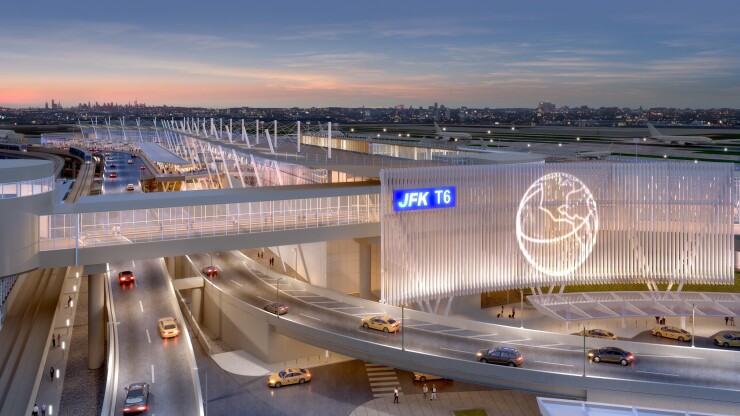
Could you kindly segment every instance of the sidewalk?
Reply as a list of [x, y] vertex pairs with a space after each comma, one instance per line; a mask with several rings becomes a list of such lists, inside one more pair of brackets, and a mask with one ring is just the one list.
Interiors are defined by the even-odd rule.
[[400, 395], [398, 404], [394, 404], [392, 396], [377, 398], [357, 407], [349, 416], [382, 416], [386, 415], [403, 416], [451, 416], [457, 410], [484, 409], [488, 416], [521, 416], [540, 415], [535, 394], [512, 390], [493, 390], [489, 391], [438, 393], [438, 400], [423, 399], [422, 394]]
[[[48, 345], [49, 350], [36, 396], [36, 402], [41, 409], [42, 404], [47, 404], [47, 415], [56, 415], [65, 413], [60, 411], [60, 404], [67, 374], [67, 366], [71, 348], [71, 341], [75, 324], [75, 318], [81, 297], [86, 306], [86, 294], [80, 284], [86, 279], [77, 276], [81, 268], [69, 267], [66, 273], [52, 329], [53, 334], [60, 334], [61, 345], [52, 346]], [[51, 382], [49, 371], [52, 366], [55, 370], [54, 378]], [[71, 307], [67, 307], [67, 302], [70, 295], [72, 299]], [[85, 306], [83, 310], [86, 315], [87, 310]], [[85, 340], [87, 336], [86, 330], [84, 334]], [[83, 414], [76, 411], [74, 414]], [[96, 408], [92, 408], [93, 413]]]

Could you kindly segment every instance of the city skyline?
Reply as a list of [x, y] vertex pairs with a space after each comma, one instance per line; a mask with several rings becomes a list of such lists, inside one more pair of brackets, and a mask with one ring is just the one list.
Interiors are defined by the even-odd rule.
[[568, 3], [568, 7], [544, 2], [528, 6], [426, 2], [424, 8], [408, 4], [390, 4], [370, 9], [352, 8], [341, 2], [277, 5], [212, 4], [205, 10], [132, 2], [114, 12], [101, 11], [99, 4], [83, 1], [73, 4], [15, 4], [7, 10], [0, 33], [0, 107], [43, 107], [52, 97], [69, 105], [91, 101], [142, 102], [152, 105], [219, 107], [390, 107], [400, 104], [426, 107], [435, 102], [477, 108], [532, 107], [545, 100], [566, 106], [736, 108], [740, 98], [740, 55], [735, 41], [740, 31], [733, 22], [740, 5], [727, 1], [714, 4], [714, 10], [700, 11], [693, 2], [674, 2], [668, 7], [651, 3], [623, 2], [618, 4]]

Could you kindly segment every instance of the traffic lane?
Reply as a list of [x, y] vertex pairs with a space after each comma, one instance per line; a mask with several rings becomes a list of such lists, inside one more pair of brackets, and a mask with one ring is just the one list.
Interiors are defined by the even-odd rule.
[[[536, 340], [526, 338], [513, 339], [509, 336], [492, 335], [483, 340], [472, 337], [461, 337], [427, 329], [414, 328], [406, 326], [403, 342], [406, 348], [428, 353], [462, 359], [475, 359], [475, 350], [498, 346], [510, 346], [518, 349], [524, 357], [526, 367], [535, 370], [574, 374], [582, 374], [585, 356], [582, 346], [559, 344], [537, 344]], [[701, 360], [692, 360], [687, 354], [671, 363], [671, 356], [648, 355], [636, 353], [637, 363], [627, 366], [630, 370], [625, 371], [622, 366], [604, 363], [588, 368], [586, 373], [592, 375], [663, 382], [667, 378], [680, 378], [684, 383], [706, 386], [723, 387], [739, 385], [734, 375], [738, 365], [729, 363], [719, 365]], [[358, 328], [360, 317], [351, 316], [302, 302], [285, 295], [284, 290], [290, 292], [292, 279], [283, 279], [280, 284], [282, 298], [280, 302], [289, 306], [291, 313], [282, 317], [311, 326], [319, 325], [322, 329], [329, 330], [374, 342], [400, 347], [401, 341], [400, 334], [387, 334], [377, 331]], [[231, 255], [218, 257], [224, 263], [218, 267], [227, 270], [236, 270], [240, 272], [222, 272], [222, 286], [242, 295], [256, 294], [266, 303], [270, 299], [276, 299], [272, 286], [267, 292], [259, 289], [267, 283], [257, 284], [252, 279], [256, 276]], [[226, 279], [226, 275], [245, 280], [239, 287], [233, 279]], [[598, 347], [609, 346], [606, 341]], [[344, 324], [340, 321], [350, 321]]]
[[[140, 158], [131, 158], [130, 153], [116, 152], [112, 152], [106, 161], [105, 179], [106, 179], [104, 187], [106, 193], [123, 193], [132, 191], [126, 191], [126, 184], [133, 184], [135, 187], [135, 192], [140, 191], [139, 182], [139, 178], [141, 174], [140, 167], [144, 165]], [[110, 174], [116, 172], [117, 178], [110, 178]], [[132, 160], [132, 164], [128, 164], [128, 160]], [[115, 167], [111, 167], [111, 164], [115, 164]]]
[[[119, 341], [121, 345], [118, 401], [117, 408], [122, 407], [125, 399], [124, 387], [131, 383], [144, 381], [150, 384], [150, 412], [164, 412], [164, 414], [190, 414], [197, 408], [192, 382], [192, 373], [188, 363], [189, 350], [185, 341], [181, 336], [165, 340], [161, 339], [157, 326], [157, 320], [162, 317], [175, 316], [173, 302], [167, 300], [170, 296], [159, 266], [156, 260], [128, 262], [115, 265], [134, 271], [136, 286], [122, 286], [117, 300], [115, 295], [117, 317], [119, 321]], [[123, 314], [119, 313], [119, 305], [122, 305]]]

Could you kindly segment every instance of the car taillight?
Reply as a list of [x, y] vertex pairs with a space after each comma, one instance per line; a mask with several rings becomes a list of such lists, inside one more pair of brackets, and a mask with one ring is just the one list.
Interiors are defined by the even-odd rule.
[[523, 357], [520, 356], [516, 358], [516, 361], [520, 361], [519, 362], [523, 360]]
[[633, 355], [629, 355], [628, 358], [628, 359], [633, 360], [634, 358], [634, 356]]
[[141, 411], [146, 410], [146, 406], [140, 406], [136, 409]]

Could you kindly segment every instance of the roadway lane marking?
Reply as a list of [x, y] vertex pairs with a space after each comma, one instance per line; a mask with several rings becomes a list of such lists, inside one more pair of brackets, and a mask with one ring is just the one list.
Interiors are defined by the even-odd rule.
[[494, 333], [489, 333], [491, 334], [477, 335], [467, 337], [469, 338], [481, 338], [493, 336], [497, 336], [500, 334]]
[[139, 302], [141, 311], [142, 313], [144, 312], [143, 308], [143, 304], [141, 300]]
[[132, 260], [132, 261], [133, 268], [137, 267], [135, 265], [135, 261]]
[[[343, 307], [327, 308], [330, 309], [334, 310], [345, 309], [351, 309], [364, 308], [361, 306], [353, 306], [351, 307]], [[311, 302], [314, 303], [319, 303], [317, 302]], [[338, 303], [336, 302], [330, 302], [333, 303]]]
[[152, 384], [156, 383], [155, 382], [154, 365], [151, 365], [152, 380]]
[[547, 364], [552, 365], [563, 366], [574, 367], [574, 365], [568, 364], [556, 363], [541, 361], [533, 361], [536, 363]]
[[217, 264], [215, 267], [220, 271], [224, 271], [223, 270], [220, 265]]
[[454, 349], [442, 347], [440, 347], [440, 349], [445, 350], [462, 353], [467, 354], [474, 354], [469, 351], [465, 351]]
[[273, 301], [269, 300], [266, 299], [259, 296], [256, 296], [260, 299], [269, 303], [273, 303]]
[[705, 360], [705, 358], [700, 357], [696, 357], [676, 356], [656, 355], [648, 354], [641, 354], [638, 356], [643, 357], [664, 358], [671, 358], [686, 359], [701, 360]]
[[357, 316], [372, 316], [381, 315], [385, 315], [385, 313], [383, 312], [376, 312], [374, 313], [369, 312], [365, 313], [355, 313], [350, 315]]
[[318, 318], [301, 313], [299, 313], [299, 315], [312, 319], [316, 320], [321, 322], [322, 320]]
[[516, 343], [524, 341], [530, 341], [530, 339], [516, 339], [518, 340], [502, 341], [500, 342], [511, 343]]
[[146, 332], [147, 338], [149, 343], [151, 344], [151, 341], [150, 334], [147, 327]]
[[232, 279], [231, 280], [232, 282], [241, 287], [243, 287], [243, 284], [240, 283]]
[[641, 371], [635, 371], [638, 373], [651, 374], [669, 376], [676, 377], [680, 377], [682, 376], [677, 374], [663, 373], [659, 372]]

